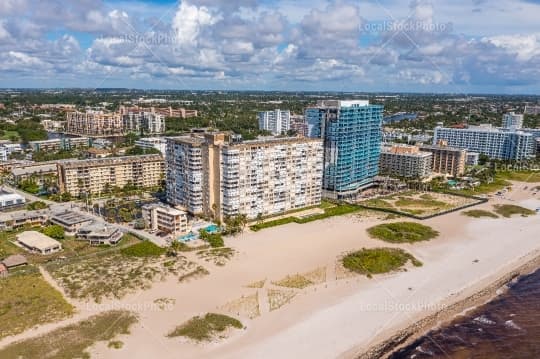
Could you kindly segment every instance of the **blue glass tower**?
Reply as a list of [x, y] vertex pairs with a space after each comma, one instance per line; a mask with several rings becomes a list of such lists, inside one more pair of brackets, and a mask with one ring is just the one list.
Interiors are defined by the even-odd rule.
[[323, 188], [328, 196], [340, 198], [352, 195], [371, 184], [378, 173], [380, 151], [382, 136], [383, 105], [370, 105], [368, 101], [332, 101], [320, 101], [317, 106], [306, 109], [305, 115], [308, 126], [308, 137], [324, 138], [324, 169]]

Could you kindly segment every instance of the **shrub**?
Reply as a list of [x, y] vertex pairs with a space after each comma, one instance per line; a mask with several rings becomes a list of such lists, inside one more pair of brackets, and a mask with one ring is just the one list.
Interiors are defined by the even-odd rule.
[[463, 212], [461, 214], [469, 217], [478, 218], [486, 217], [491, 218], [499, 218], [496, 214], [489, 211], [483, 210], [472, 210]]
[[505, 205], [495, 205], [495, 212], [504, 217], [508, 218], [514, 215], [521, 215], [522, 217], [526, 217], [532, 215], [534, 215], [536, 212], [532, 210], [522, 207], [515, 205], [503, 204]]
[[128, 247], [121, 249], [121, 253], [126, 256], [139, 257], [152, 257], [159, 256], [165, 253], [166, 249], [160, 247], [149, 241], [144, 241], [139, 243], [138, 243]]
[[243, 326], [241, 322], [234, 318], [225, 315], [213, 313], [207, 313], [204, 317], [196, 316], [180, 326], [179, 326], [167, 335], [169, 337], [174, 337], [183, 336], [198, 341], [206, 341], [210, 340], [218, 333], [223, 332], [227, 329], [232, 327], [233, 328], [241, 329]]
[[375, 248], [373, 249], [362, 249], [362, 250], [350, 253], [342, 259], [343, 266], [351, 271], [370, 276], [370, 275], [390, 272], [398, 269], [405, 265], [410, 260], [414, 266], [420, 266], [423, 264], [410, 254], [401, 249], [389, 248]]
[[51, 225], [42, 229], [41, 232], [46, 235], [52, 238], [57, 239], [64, 239], [65, 237], [65, 232], [63, 227], [59, 225]]
[[371, 237], [394, 243], [412, 243], [420, 241], [426, 241], [437, 237], [440, 233], [430, 227], [414, 222], [396, 222], [394, 223], [390, 223], [378, 225], [367, 230]]

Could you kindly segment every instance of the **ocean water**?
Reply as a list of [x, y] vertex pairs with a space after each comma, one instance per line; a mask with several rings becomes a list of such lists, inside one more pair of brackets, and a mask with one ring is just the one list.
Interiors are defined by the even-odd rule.
[[432, 331], [409, 346], [391, 355], [390, 359], [421, 359], [425, 358], [478, 359], [540, 359], [540, 269], [532, 274], [521, 277], [516, 281], [510, 284], [509, 290], [488, 303], [456, 319], [445, 327]]

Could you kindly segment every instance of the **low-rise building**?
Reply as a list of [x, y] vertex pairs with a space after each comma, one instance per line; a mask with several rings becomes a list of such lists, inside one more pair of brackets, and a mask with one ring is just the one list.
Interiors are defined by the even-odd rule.
[[123, 238], [123, 233], [118, 229], [110, 225], [97, 222], [92, 223], [81, 227], [77, 230], [76, 236], [78, 240], [88, 241], [90, 245], [115, 245]]
[[95, 148], [93, 147], [86, 150], [85, 155], [86, 158], [92, 159], [105, 158], [110, 156], [112, 152], [108, 150], [103, 148]]
[[146, 188], [155, 187], [160, 185], [164, 175], [165, 169], [164, 161], [161, 155], [155, 154], [151, 155], [130, 156], [95, 159], [64, 161], [59, 162], [57, 167], [60, 191], [69, 193], [74, 196], [78, 196], [84, 194], [97, 194], [106, 192], [113, 187], [123, 187], [129, 184], [139, 188]]
[[53, 254], [62, 250], [62, 246], [61, 243], [39, 232], [35, 231], [27, 231], [17, 235], [17, 243], [27, 250], [31, 252], [36, 253], [43, 255]]
[[42, 226], [48, 221], [49, 217], [48, 211], [42, 210], [38, 210], [34, 211], [23, 211], [11, 212], [0, 214], [0, 230], [9, 230], [16, 229], [24, 227], [33, 227]]
[[146, 227], [152, 230], [157, 230], [175, 235], [187, 233], [189, 230], [187, 216], [186, 212], [160, 204], [150, 204], [142, 207], [142, 212]]
[[76, 137], [72, 138], [66, 137], [67, 138], [52, 139], [48, 140], [36, 141], [30, 141], [29, 146], [32, 150], [36, 152], [43, 151], [58, 151], [63, 150], [67, 151], [75, 149], [86, 148], [91, 146], [91, 140], [86, 137]]
[[395, 145], [390, 147], [384, 146], [381, 151], [379, 168], [382, 175], [388, 175], [394, 177], [413, 178], [422, 179], [430, 176], [431, 172], [432, 154], [428, 152], [422, 152], [417, 146]]
[[8, 275], [8, 270], [6, 266], [2, 263], [0, 263], [0, 278], [6, 278]]
[[63, 211], [65, 212], [56, 213], [51, 216], [49, 220], [51, 223], [59, 225], [64, 228], [66, 235], [75, 235], [80, 228], [87, 225], [91, 224], [93, 222], [93, 218], [81, 214], [76, 212], [68, 211]]
[[15, 268], [23, 266], [28, 265], [28, 262], [25, 256], [19, 254], [15, 254], [7, 257], [0, 262], [9, 270], [13, 268]]
[[11, 193], [0, 189], [0, 211], [7, 209], [9, 209], [19, 207], [25, 204], [26, 202], [26, 198], [16, 193]]
[[38, 185], [42, 185], [45, 181], [45, 177], [56, 177], [57, 169], [57, 163], [55, 160], [50, 162], [36, 162], [28, 164], [18, 165], [12, 168], [9, 178], [10, 183], [16, 185], [25, 180], [32, 178], [35, 180]]

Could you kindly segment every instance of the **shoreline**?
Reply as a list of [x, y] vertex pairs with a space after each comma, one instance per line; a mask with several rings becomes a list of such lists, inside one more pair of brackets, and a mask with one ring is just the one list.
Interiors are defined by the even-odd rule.
[[[517, 278], [530, 274], [540, 269], [540, 249], [535, 251], [519, 259], [506, 270], [501, 270], [505, 274], [498, 273], [494, 275], [495, 279], [486, 279], [487, 283], [480, 283], [473, 285], [474, 289], [464, 290], [457, 295], [465, 295], [465, 298], [458, 299], [457, 301], [447, 298], [442, 302], [451, 301], [445, 308], [428, 315], [409, 325], [404, 329], [399, 330], [389, 337], [386, 334], [386, 339], [379, 340], [374, 344], [369, 346], [368, 350], [356, 351], [351, 357], [357, 359], [380, 359], [387, 358], [392, 354], [405, 347], [434, 330], [436, 330], [450, 323], [455, 319], [486, 304], [501, 295], [508, 289], [508, 284]], [[469, 291], [473, 293], [464, 294]]]

